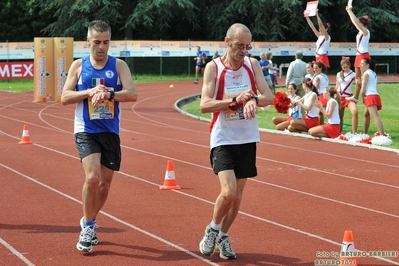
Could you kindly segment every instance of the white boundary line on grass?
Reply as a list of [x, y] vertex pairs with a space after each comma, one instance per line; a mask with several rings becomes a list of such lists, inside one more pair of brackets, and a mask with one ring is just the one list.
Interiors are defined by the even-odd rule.
[[[354, 146], [359, 146], [368, 148], [381, 150], [393, 152], [399, 154], [399, 150], [382, 146], [347, 141], [337, 140], [329, 138], [318, 138], [321, 140], [335, 143], [340, 144], [344, 144]], [[174, 105], [175, 109], [182, 114], [199, 120], [206, 121], [210, 122], [210, 119], [205, 118], [194, 115], [184, 111], [180, 108], [181, 102], [189, 102], [200, 98], [201, 94], [195, 94], [177, 100]], [[293, 133], [275, 130], [270, 129], [266, 129], [260, 128], [259, 131], [264, 132], [276, 134], [280, 134], [290, 136], [301, 137], [315, 139], [315, 138], [307, 134]]]

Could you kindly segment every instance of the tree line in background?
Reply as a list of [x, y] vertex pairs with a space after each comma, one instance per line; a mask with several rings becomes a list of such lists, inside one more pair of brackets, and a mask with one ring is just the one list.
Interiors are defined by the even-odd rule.
[[[107, 21], [112, 26], [112, 40], [160, 40], [223, 40], [228, 27], [234, 23], [239, 22], [248, 26], [252, 32], [254, 41], [286, 42], [291, 41], [317, 41], [303, 16], [307, 1], [289, 0], [135, 0], [0, 0], [0, 34], [0, 42], [18, 42], [33, 41], [33, 37], [72, 37], [76, 40], [86, 40], [87, 26], [91, 20], [100, 19]], [[368, 15], [372, 20], [371, 37], [371, 42], [399, 42], [399, 6], [396, 0], [353, 0], [353, 11], [358, 16]], [[331, 24], [331, 36], [333, 42], [354, 42], [357, 31], [351, 22], [345, 8], [348, 0], [319, 0], [319, 14], [323, 21]], [[317, 25], [315, 18], [311, 19]]]

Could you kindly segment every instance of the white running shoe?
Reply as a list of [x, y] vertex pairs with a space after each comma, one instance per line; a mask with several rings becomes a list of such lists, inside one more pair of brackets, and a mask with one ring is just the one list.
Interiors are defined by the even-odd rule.
[[220, 254], [220, 258], [227, 260], [236, 259], [236, 253], [232, 250], [230, 242], [228, 236], [221, 236], [223, 237], [218, 237], [216, 243], [218, 250], [219, 248]]
[[205, 255], [208, 256], [212, 256], [214, 253], [216, 245], [216, 240], [219, 233], [219, 231], [217, 230], [215, 230], [208, 225], [206, 228], [204, 237], [203, 238], [200, 242], [199, 247], [200, 252]]
[[92, 227], [86, 226], [88, 227], [85, 227], [81, 230], [78, 243], [77, 242], [76, 246], [79, 251], [87, 252], [91, 252], [92, 250], [92, 239], [94, 234], [94, 230]]
[[[98, 238], [96, 233], [96, 229], [98, 226], [96, 223], [95, 221], [93, 229], [94, 231], [94, 233], [91, 241], [92, 245], [97, 245], [98, 243]], [[83, 223], [84, 217], [82, 217], [80, 221], [80, 225], [82, 229], [84, 228]]]

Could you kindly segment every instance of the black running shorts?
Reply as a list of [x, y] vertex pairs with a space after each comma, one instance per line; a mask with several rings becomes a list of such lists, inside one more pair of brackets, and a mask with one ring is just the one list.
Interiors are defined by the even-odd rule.
[[247, 143], [249, 144], [229, 145], [224, 145], [216, 147], [211, 150], [210, 156], [210, 160], [212, 168], [215, 174], [217, 174], [221, 171], [228, 170], [234, 170], [236, 178], [248, 178], [257, 176], [256, 161], [256, 143]]
[[79, 133], [76, 133], [74, 137], [77, 149], [81, 160], [87, 156], [94, 153], [101, 153], [101, 164], [110, 169], [115, 171], [119, 171], [121, 162], [121, 154], [120, 139], [118, 135], [114, 133], [88, 133], [83, 132]]

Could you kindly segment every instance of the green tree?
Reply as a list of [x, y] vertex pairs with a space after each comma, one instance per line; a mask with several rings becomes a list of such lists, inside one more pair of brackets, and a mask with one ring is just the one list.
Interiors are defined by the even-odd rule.
[[42, 15], [39, 10], [33, 7], [31, 1], [0, 0], [0, 28], [2, 29], [0, 32], [0, 41], [21, 42], [28, 41], [32, 41], [34, 37], [42, 36], [41, 31], [45, 25], [45, 23], [51, 19], [51, 17], [47, 15]]
[[[239, 22], [248, 26], [252, 30], [254, 41], [316, 41], [303, 16], [307, 1], [301, 0], [143, 0], [0, 0], [0, 26], [6, 30], [0, 32], [0, 40], [31, 41], [34, 37], [43, 36], [67, 36], [72, 37], [76, 40], [85, 40], [87, 27], [90, 21], [96, 19], [103, 19], [110, 23], [113, 31], [112, 36], [114, 40], [130, 39], [199, 40], [222, 40], [229, 26], [234, 23]], [[358, 17], [367, 14], [372, 19], [371, 42], [397, 42], [399, 38], [399, 7], [396, 0], [355, 0], [353, 10]], [[345, 8], [348, 0], [319, 0], [319, 13], [323, 21], [328, 21], [332, 26], [331, 36], [333, 42], [342, 41], [354, 41], [357, 31], [350, 21]]]
[[45, 13], [53, 13], [54, 20], [49, 22], [46, 27], [44, 27], [42, 31], [50, 36], [69, 37], [74, 37], [75, 40], [85, 40], [87, 35], [87, 26], [91, 20], [102, 18], [110, 23], [112, 25], [122, 18], [118, 10], [120, 3], [116, 1], [100, 0], [34, 0], [35, 6], [40, 8]]
[[137, 1], [125, 0], [112, 1], [106, 0], [36, 0], [38, 6], [48, 10], [56, 10], [53, 16], [58, 19], [50, 24], [42, 30], [52, 36], [71, 36], [78, 39], [84, 39], [86, 36], [86, 30], [90, 21], [96, 19], [101, 19], [107, 21], [113, 29], [113, 39], [153, 39], [166, 38], [171, 39], [176, 32], [171, 27], [175, 21], [180, 21], [180, 24], [193, 27], [200, 27], [197, 21], [196, 8], [190, 0], [135, 0]]
[[[229, 25], [235, 22], [239, 22], [246, 25], [251, 29], [254, 40], [261, 41], [309, 41], [314, 40], [314, 36], [302, 15], [308, 1], [292, 0], [223, 0], [213, 4], [209, 11], [208, 18], [206, 26], [209, 30], [209, 35], [210, 39], [219, 39], [223, 38]], [[373, 1], [369, 0], [355, 0], [353, 10], [359, 16], [366, 14], [369, 15], [373, 22], [372, 31], [372, 41], [380, 42], [384, 41], [391, 42], [393, 35], [395, 40], [399, 37], [398, 22], [399, 8], [395, 0], [377, 0]], [[357, 30], [352, 24], [346, 11], [346, 7], [348, 0], [320, 0], [318, 8], [321, 17], [323, 21], [329, 22], [332, 26], [331, 36], [333, 41], [354, 41]]]

